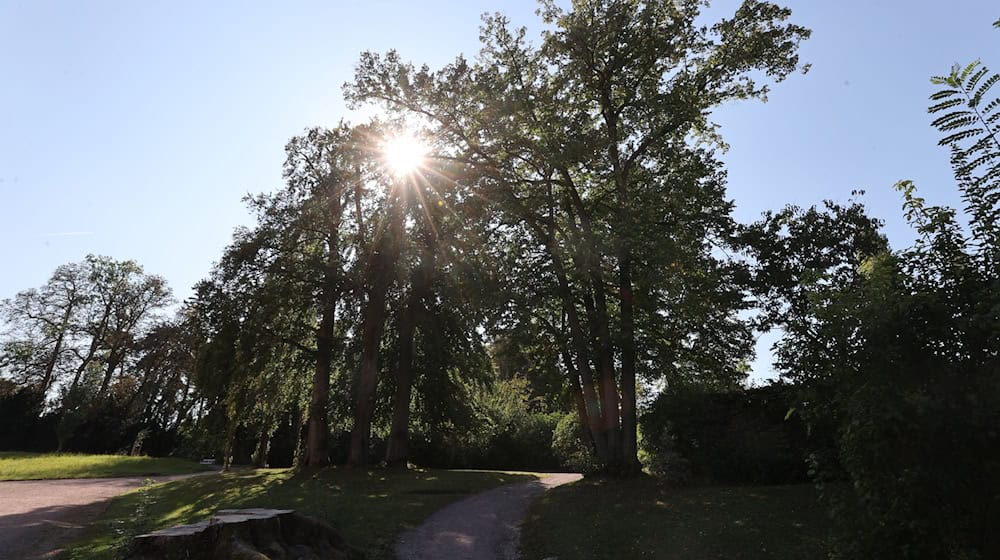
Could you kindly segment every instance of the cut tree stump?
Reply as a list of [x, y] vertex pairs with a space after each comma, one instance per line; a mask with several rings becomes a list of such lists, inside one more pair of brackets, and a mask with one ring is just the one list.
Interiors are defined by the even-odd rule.
[[241, 509], [237, 510], [221, 510], [208, 520], [197, 523], [169, 528], [136, 537], [128, 560], [333, 560], [360, 558], [359, 553], [348, 545], [336, 531], [324, 522], [289, 510], [267, 509]]

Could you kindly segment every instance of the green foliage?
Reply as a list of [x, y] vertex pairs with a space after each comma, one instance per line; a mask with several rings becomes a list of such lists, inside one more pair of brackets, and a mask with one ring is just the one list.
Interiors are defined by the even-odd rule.
[[0, 378], [0, 426], [16, 427], [17, 428], [0, 430], [0, 450], [44, 451], [55, 448], [55, 424], [57, 420], [53, 415], [43, 415], [43, 407], [44, 397], [34, 387], [22, 387], [12, 381]]
[[927, 111], [935, 117], [931, 124], [945, 135], [938, 143], [951, 149], [951, 161], [965, 204], [974, 239], [983, 255], [994, 263], [1000, 262], [1000, 184], [1000, 139], [997, 134], [1000, 117], [1000, 97], [991, 90], [1000, 80], [1000, 74], [993, 73], [978, 60], [965, 66], [954, 65], [948, 75], [932, 77], [932, 83], [943, 87], [929, 97], [934, 102]]
[[559, 463], [552, 451], [554, 434], [561, 414], [546, 412], [539, 398], [531, 396], [529, 383], [523, 378], [515, 377], [507, 380], [498, 380], [486, 385], [470, 388], [468, 395], [472, 408], [472, 414], [463, 424], [443, 426], [429, 433], [418, 431], [414, 435], [414, 460], [423, 465], [457, 468], [495, 468], [537, 470], [558, 469]]
[[[838, 558], [992, 558], [1000, 554], [997, 510], [1000, 505], [1000, 436], [997, 430], [1000, 389], [998, 346], [1000, 339], [1000, 243], [997, 222], [1000, 193], [1000, 146], [997, 142], [1000, 100], [990, 97], [991, 87], [1000, 80], [977, 61], [932, 80], [942, 88], [931, 97], [933, 124], [944, 135], [941, 144], [951, 148], [954, 173], [966, 212], [927, 204], [908, 180], [896, 185], [903, 195], [903, 213], [916, 235], [914, 246], [899, 252], [880, 251], [864, 241], [871, 235], [856, 236], [858, 222], [833, 210], [825, 218], [801, 213], [789, 215], [788, 223], [772, 228], [770, 238], [781, 252], [758, 251], [760, 270], [773, 271], [785, 266], [799, 271], [800, 282], [771, 282], [767, 315], [787, 333], [778, 349], [784, 376], [801, 384], [801, 413], [810, 426], [831, 425], [836, 429], [832, 454], [819, 449], [811, 458], [814, 476], [823, 483], [843, 531], [837, 545]], [[852, 483], [847, 487], [824, 485], [839, 470]], [[842, 236], [830, 235], [835, 229], [814, 228], [816, 223], [840, 224]], [[815, 260], [815, 254], [825, 257], [819, 266], [800, 266]]]
[[[593, 417], [595, 450], [609, 466], [636, 470], [636, 378], [715, 377], [720, 384], [737, 383], [746, 373], [740, 366], [752, 350], [752, 332], [739, 313], [748, 307], [742, 293], [743, 267], [719, 256], [716, 247], [730, 248], [733, 237], [732, 205], [725, 195], [725, 178], [715, 150], [723, 145], [710, 118], [713, 108], [733, 100], [766, 98], [769, 82], [780, 82], [801, 67], [797, 46], [810, 35], [807, 29], [789, 22], [790, 10], [771, 3], [750, 0], [712, 26], [701, 25], [704, 2], [580, 0], [568, 7], [546, 0], [539, 4], [544, 31], [537, 46], [502, 14], [485, 15], [480, 35], [482, 46], [474, 62], [462, 57], [437, 70], [408, 63], [397, 52], [364, 53], [345, 92], [350, 103], [382, 103], [389, 114], [419, 122], [446, 145], [447, 158], [463, 162], [471, 189], [467, 206], [490, 233], [486, 244], [493, 263], [503, 263], [503, 303], [489, 319], [491, 333], [510, 339], [520, 332], [543, 332], [546, 360], [539, 366], [556, 365], [570, 390], [585, 400], [588, 416], [612, 409], [604, 418], [622, 418], [602, 428]], [[587, 391], [594, 384], [601, 384], [605, 391]]]
[[[641, 419], [646, 448], [649, 452], [651, 472], [676, 482], [682, 482], [690, 476], [726, 483], [785, 483], [805, 481], [807, 447], [805, 427], [799, 415], [788, 412], [797, 405], [795, 389], [779, 383], [763, 387], [720, 392], [696, 388], [674, 388], [658, 396]], [[814, 444], [820, 434], [814, 434]]]
[[591, 448], [583, 440], [579, 416], [575, 413], [570, 413], [562, 416], [559, 420], [554, 430], [551, 444], [552, 452], [562, 468], [574, 472], [586, 474], [592, 474], [600, 471], [602, 466], [597, 460]]

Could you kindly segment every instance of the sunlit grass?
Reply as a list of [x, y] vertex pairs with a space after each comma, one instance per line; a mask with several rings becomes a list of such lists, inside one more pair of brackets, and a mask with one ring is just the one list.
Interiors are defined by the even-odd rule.
[[182, 474], [203, 471], [205, 467], [195, 462], [173, 458], [134, 457], [117, 455], [45, 454], [14, 452], [0, 452], [0, 481], [69, 478], [83, 478]]
[[655, 479], [646, 477], [630, 480], [585, 480], [556, 488], [546, 493], [531, 509], [522, 532], [523, 560], [537, 560], [554, 557], [564, 560], [579, 560], [613, 558], [640, 558], [670, 560], [735, 559], [783, 559], [826, 558], [828, 549], [828, 522], [813, 487], [808, 485], [726, 487], [714, 486], [675, 488], [661, 484]]
[[[373, 559], [392, 559], [392, 545], [399, 532], [417, 525], [433, 512], [458, 499], [501, 484], [530, 480], [534, 475], [492, 471], [452, 471], [430, 470], [404, 471], [330, 468], [315, 473], [301, 474], [285, 469], [246, 471], [204, 476], [158, 485], [142, 492], [134, 492], [114, 500], [106, 512], [63, 557], [78, 560], [113, 558], [122, 541], [121, 534], [132, 534], [197, 521], [208, 517], [218, 509], [256, 507], [291, 509], [323, 519], [338, 529], [349, 543]], [[135, 515], [138, 508], [144, 509], [144, 516]]]

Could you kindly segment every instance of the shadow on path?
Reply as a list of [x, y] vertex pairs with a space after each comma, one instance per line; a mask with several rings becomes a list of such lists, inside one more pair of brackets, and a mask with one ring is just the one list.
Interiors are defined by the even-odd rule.
[[16, 481], [0, 482], [0, 560], [23, 560], [55, 557], [64, 545], [76, 537], [82, 528], [103, 512], [109, 499], [141, 486], [148, 480], [161, 483], [195, 475], [174, 475], [142, 477]]

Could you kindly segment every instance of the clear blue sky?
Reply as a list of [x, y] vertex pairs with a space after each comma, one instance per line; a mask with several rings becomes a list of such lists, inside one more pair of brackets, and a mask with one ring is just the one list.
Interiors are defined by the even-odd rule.
[[[410, 60], [438, 66], [457, 55], [477, 52], [479, 14], [501, 10], [518, 23], [535, 25], [533, 2], [466, 1], [276, 2], [64, 2], [0, 0], [0, 298], [43, 284], [55, 267], [93, 253], [138, 260], [150, 272], [165, 276], [180, 299], [207, 273], [237, 225], [251, 223], [240, 197], [280, 186], [284, 142], [308, 126], [332, 125], [346, 115], [339, 86], [351, 77], [359, 51], [397, 49]], [[900, 197], [890, 188], [899, 178], [913, 179], [930, 202], [957, 204], [945, 149], [938, 148], [925, 111], [930, 75], [945, 73], [951, 64], [980, 58], [1000, 69], [1000, 32], [990, 26], [1000, 15], [996, 2], [915, 0], [897, 2], [788, 0], [796, 22], [813, 29], [813, 38], [802, 46], [803, 59], [813, 64], [812, 72], [776, 86], [767, 104], [745, 103], [721, 108], [715, 115], [731, 148], [725, 156], [739, 220], [753, 220], [764, 210], [790, 202], [805, 205], [827, 198], [845, 200], [852, 189], [863, 188], [872, 213], [885, 219], [891, 241], [900, 248], [912, 237], [899, 218]], [[770, 359], [764, 343], [755, 371], [766, 376]], [[714, 2], [712, 13], [732, 12], [738, 1]]]

